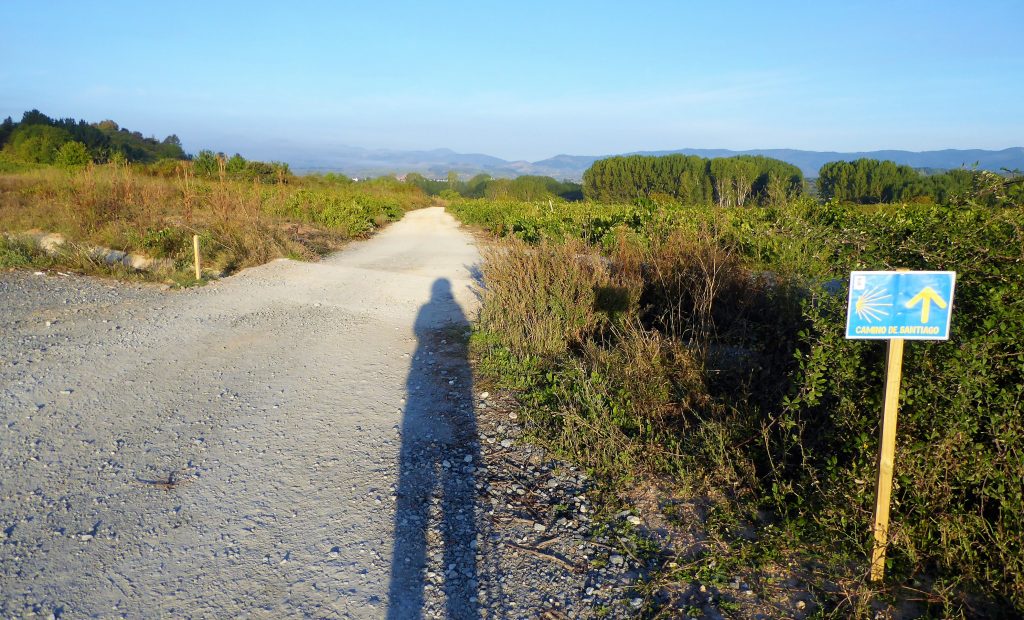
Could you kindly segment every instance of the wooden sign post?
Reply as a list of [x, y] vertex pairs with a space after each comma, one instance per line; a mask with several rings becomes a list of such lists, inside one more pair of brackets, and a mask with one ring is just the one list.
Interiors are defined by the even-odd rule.
[[193, 236], [194, 261], [195, 273], [195, 277], [197, 281], [201, 280], [201, 264], [200, 260], [199, 237], [196, 233]]
[[883, 414], [881, 423], [876, 496], [873, 524], [874, 543], [872, 548], [870, 578], [873, 582], [882, 581], [884, 574], [893, 474], [899, 393], [902, 374], [902, 365], [904, 341], [901, 337], [888, 340], [884, 394]]
[[902, 270], [882, 272], [851, 272], [846, 334], [847, 339], [872, 339], [888, 341], [883, 409], [880, 431], [878, 469], [872, 530], [873, 536], [870, 569], [870, 581], [879, 583], [884, 577], [893, 481], [898, 408], [905, 340], [947, 340], [949, 335], [956, 272], [915, 272]]

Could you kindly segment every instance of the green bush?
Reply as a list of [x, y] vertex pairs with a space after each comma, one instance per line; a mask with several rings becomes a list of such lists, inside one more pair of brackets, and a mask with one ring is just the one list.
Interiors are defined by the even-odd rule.
[[[855, 241], [842, 270], [865, 267], [952, 270], [959, 272], [950, 342], [908, 344], [905, 355], [892, 520], [892, 559], [903, 576], [936, 566], [948, 580], [964, 580], [1002, 595], [1024, 608], [1024, 419], [1021, 412], [1024, 393], [1024, 298], [1024, 218], [1016, 211], [906, 207], [891, 207], [871, 215], [844, 211], [836, 227]], [[867, 520], [873, 500], [877, 426], [881, 408], [883, 344], [844, 340], [838, 329], [845, 317], [845, 296], [816, 295], [805, 305], [810, 327], [804, 332], [789, 399], [770, 425], [774, 439], [769, 455], [773, 463], [778, 506], [817, 524], [822, 531], [860, 541], [867, 550]]]
[[401, 218], [408, 209], [420, 206], [419, 195], [388, 195], [386, 191], [378, 193], [362, 191], [368, 188], [357, 185], [337, 187], [333, 189], [304, 189], [290, 194], [280, 214], [306, 221], [349, 237], [362, 236], [387, 223]]
[[[1024, 351], [1024, 215], [1019, 210], [925, 205], [843, 206], [802, 201], [775, 208], [716, 209], [678, 206], [551, 205], [535, 203], [460, 201], [449, 207], [460, 219], [518, 239], [487, 254], [479, 352], [483, 368], [514, 375], [513, 384], [524, 391], [535, 433], [596, 469], [619, 479], [649, 468], [729, 490], [728, 501], [749, 508], [768, 508], [799, 536], [802, 548], [836, 559], [828, 569], [833, 579], [867, 563], [881, 399], [884, 344], [844, 340], [845, 283], [851, 270], [908, 268], [958, 271], [951, 340], [944, 343], [910, 343], [906, 348], [892, 515], [890, 576], [897, 582], [921, 576], [949, 611], [966, 608], [957, 593], [985, 593], [990, 610], [1024, 610]], [[596, 309], [609, 278], [618, 278], [630, 292], [620, 322]], [[605, 251], [600, 264], [578, 240]]]
[[65, 168], [73, 168], [82, 167], [91, 163], [92, 159], [85, 145], [76, 141], [71, 141], [65, 143], [59, 148], [55, 157], [54, 163]]
[[13, 238], [0, 234], [0, 268], [27, 268], [35, 266], [40, 267], [47, 267], [50, 263], [49, 257], [38, 248], [30, 239]]
[[25, 162], [47, 164], [54, 163], [59, 150], [64, 143], [71, 141], [71, 136], [66, 130], [46, 125], [38, 125], [34, 124], [18, 126], [12, 133], [4, 149], [12, 158]]

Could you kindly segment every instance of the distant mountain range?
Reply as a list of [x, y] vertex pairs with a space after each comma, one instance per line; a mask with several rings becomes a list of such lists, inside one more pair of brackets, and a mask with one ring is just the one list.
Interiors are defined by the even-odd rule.
[[[559, 155], [535, 162], [511, 161], [484, 154], [465, 154], [446, 149], [420, 151], [376, 150], [353, 147], [340, 147], [314, 157], [293, 156], [287, 160], [296, 172], [318, 172], [336, 171], [359, 177], [416, 172], [432, 178], [443, 178], [452, 170], [464, 175], [486, 173], [496, 177], [513, 177], [523, 175], [542, 175], [577, 181], [581, 179], [583, 173], [594, 161], [611, 155]], [[854, 152], [811, 151], [791, 149], [760, 149], [737, 151], [722, 149], [683, 149], [667, 151], [646, 151], [627, 154], [662, 155], [677, 153], [711, 158], [741, 155], [761, 155], [782, 160], [797, 166], [809, 177], [816, 177], [821, 166], [827, 162], [863, 158], [890, 160], [916, 168], [949, 169], [976, 165], [982, 169], [997, 171], [1004, 169], [1024, 169], [1024, 146], [999, 150], [961, 150], [951, 149], [917, 152], [898, 150]]]

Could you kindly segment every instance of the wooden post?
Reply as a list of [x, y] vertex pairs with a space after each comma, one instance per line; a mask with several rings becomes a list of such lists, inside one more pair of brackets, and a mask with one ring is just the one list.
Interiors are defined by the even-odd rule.
[[196, 281], [201, 280], [201, 264], [200, 259], [199, 236], [194, 233], [193, 238], [194, 259], [195, 273]]
[[880, 582], [884, 577], [894, 463], [894, 457], [902, 366], [904, 338], [893, 338], [888, 341], [884, 394], [883, 415], [881, 424], [876, 497], [873, 526], [874, 541], [871, 560], [870, 577], [871, 582]]

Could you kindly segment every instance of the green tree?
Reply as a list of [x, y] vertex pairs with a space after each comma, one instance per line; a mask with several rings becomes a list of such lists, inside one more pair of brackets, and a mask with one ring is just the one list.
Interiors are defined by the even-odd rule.
[[[910, 201], [922, 197], [936, 197], [938, 187], [945, 186], [948, 180], [939, 176], [927, 177], [908, 166], [895, 164], [895, 162], [862, 158], [851, 162], [840, 161], [826, 163], [819, 171], [818, 185], [820, 194], [825, 200], [834, 199], [840, 201], [867, 204]], [[959, 185], [962, 181], [958, 178], [949, 178], [950, 185]]]
[[60, 166], [67, 168], [74, 168], [87, 165], [93, 161], [85, 144], [77, 141], [70, 141], [64, 143], [58, 150], [55, 159], [55, 163]]
[[708, 204], [715, 200], [720, 206], [742, 206], [749, 203], [766, 204], [799, 195], [803, 188], [803, 176], [798, 168], [782, 161], [760, 156], [741, 156], [708, 160], [700, 157], [676, 154], [658, 157], [634, 155], [614, 157], [596, 161], [583, 175], [582, 193], [588, 199], [609, 202], [631, 202], [641, 198], [661, 197], [666, 196], [685, 204]]
[[24, 112], [20, 125], [24, 126], [31, 125], [52, 125], [53, 121], [51, 118], [35, 109]]
[[15, 158], [25, 162], [50, 164], [54, 162], [59, 148], [66, 142], [71, 141], [71, 136], [66, 130], [42, 124], [35, 123], [27, 125], [20, 124], [12, 133], [4, 150]]
[[246, 175], [247, 169], [247, 160], [239, 154], [237, 153], [227, 160], [225, 168], [226, 171], [229, 175], [237, 177], [242, 177]]
[[212, 150], [202, 150], [194, 157], [193, 162], [194, 170], [197, 175], [202, 176], [212, 177], [217, 175], [219, 171], [219, 158]]
[[471, 178], [466, 184], [466, 190], [465, 195], [469, 197], [477, 198], [484, 197], [488, 183], [493, 179], [490, 175], [485, 173], [479, 173]]
[[9, 115], [0, 125], [0, 148], [2, 148], [14, 130], [15, 126], [11, 117]]

